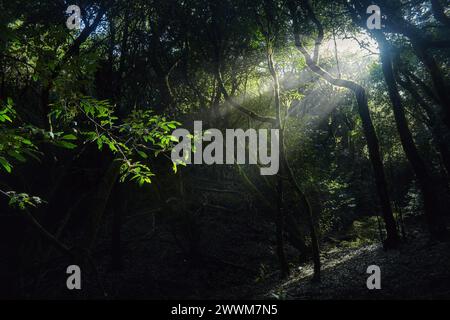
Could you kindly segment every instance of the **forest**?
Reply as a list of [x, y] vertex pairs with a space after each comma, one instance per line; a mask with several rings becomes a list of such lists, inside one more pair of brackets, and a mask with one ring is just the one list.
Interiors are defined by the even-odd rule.
[[302, 300], [357, 299], [450, 299], [450, 67], [450, 2], [443, 0], [118, 0], [30, 1], [0, 0], [0, 299], [149, 299]]

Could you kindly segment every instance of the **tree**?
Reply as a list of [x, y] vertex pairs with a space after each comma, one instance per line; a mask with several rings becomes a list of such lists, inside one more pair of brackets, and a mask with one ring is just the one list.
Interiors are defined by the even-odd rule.
[[309, 68], [317, 74], [333, 85], [346, 88], [352, 91], [355, 95], [357, 101], [359, 114], [363, 123], [363, 127], [369, 150], [369, 153], [372, 164], [383, 216], [386, 225], [387, 237], [384, 245], [388, 248], [395, 247], [399, 241], [398, 234], [389, 199], [386, 180], [383, 165], [380, 154], [377, 136], [373, 126], [368, 105], [366, 93], [363, 87], [352, 81], [335, 78], [317, 65], [320, 50], [320, 46], [323, 40], [324, 32], [322, 25], [315, 15], [310, 3], [307, 1], [302, 1], [302, 7], [306, 10], [306, 14], [314, 23], [318, 30], [318, 36], [315, 41], [314, 54], [312, 58], [303, 45], [300, 39], [300, 27], [298, 19], [297, 5], [291, 1], [290, 4], [290, 9], [293, 21], [294, 34], [296, 47], [301, 51]]

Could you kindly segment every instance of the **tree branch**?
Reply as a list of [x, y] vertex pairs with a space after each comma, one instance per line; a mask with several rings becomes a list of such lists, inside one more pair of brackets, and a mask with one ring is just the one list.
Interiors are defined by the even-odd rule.
[[217, 66], [216, 74], [216, 78], [218, 82], [219, 89], [227, 102], [234, 108], [245, 114], [253, 119], [263, 122], [271, 123], [272, 124], [276, 124], [276, 120], [275, 117], [265, 116], [256, 113], [244, 107], [237, 103], [231, 98], [230, 98], [228, 93], [224, 85], [221, 74], [218, 67]]

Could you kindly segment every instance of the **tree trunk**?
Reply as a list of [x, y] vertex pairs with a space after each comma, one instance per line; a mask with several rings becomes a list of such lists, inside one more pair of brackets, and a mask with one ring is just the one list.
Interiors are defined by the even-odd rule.
[[[372, 122], [368, 105], [366, 93], [363, 87], [352, 81], [335, 78], [330, 74], [315, 63], [318, 58], [316, 56], [312, 58], [304, 47], [300, 39], [300, 30], [299, 23], [296, 16], [295, 6], [291, 5], [290, 9], [293, 20], [295, 43], [296, 47], [303, 55], [309, 69], [331, 84], [335, 86], [346, 88], [352, 91], [355, 95], [358, 107], [358, 111], [363, 125], [363, 132], [365, 136], [369, 152], [369, 157], [371, 161], [383, 218], [386, 226], [387, 238], [385, 241], [385, 248], [391, 248], [396, 247], [400, 240], [398, 234], [395, 221], [390, 203], [385, 173], [380, 153], [378, 138]], [[322, 27], [319, 21], [315, 18], [314, 21], [320, 30]], [[317, 47], [321, 44], [316, 41], [315, 55], [318, 54]], [[309, 16], [314, 16], [313, 10], [309, 7]]]
[[314, 217], [313, 213], [312, 208], [306, 196], [303, 192], [296, 180], [293, 172], [291, 167], [290, 167], [285, 154], [280, 153], [280, 157], [286, 171], [287, 177], [293, 187], [296, 191], [300, 199], [300, 203], [301, 211], [300, 213], [304, 212], [307, 214], [308, 224], [310, 232], [311, 242], [311, 247], [314, 269], [313, 281], [321, 281], [321, 270], [320, 251], [318, 238], [317, 233], [315, 228]]
[[[292, 246], [296, 248], [300, 253], [302, 257], [305, 256], [308, 249], [305, 243], [304, 236], [297, 222], [293, 216], [289, 212], [285, 212], [285, 222], [284, 226], [288, 235], [288, 239]], [[239, 171], [245, 183], [251, 188], [258, 199], [265, 205], [272, 210], [276, 210], [272, 203], [268, 201], [261, 191], [256, 187], [248, 177], [244, 171], [239, 167]]]
[[409, 79], [404, 80], [398, 75], [396, 78], [398, 83], [406, 90], [410, 93], [411, 97], [422, 107], [430, 120], [430, 125], [431, 133], [435, 142], [435, 144], [440, 154], [442, 162], [443, 163], [448, 175], [450, 175], [450, 152], [449, 145], [446, 141], [446, 136], [448, 133], [444, 132], [443, 124], [440, 121], [432, 107], [423, 99]]
[[[283, 179], [282, 175], [284, 171], [282, 164], [277, 175], [277, 210], [276, 225], [277, 253], [281, 269], [281, 277], [286, 278], [289, 274], [289, 267], [286, 258], [284, 248], [284, 238], [283, 234], [284, 224], [283, 195]], [[272, 77], [274, 93], [276, 113], [276, 123], [279, 130], [280, 153], [284, 155], [283, 132], [284, 128], [282, 127], [281, 116], [281, 111], [280, 90], [278, 76], [274, 67], [272, 52], [272, 49], [268, 43], [267, 54], [268, 66]]]
[[410, 132], [402, 103], [395, 79], [392, 64], [391, 49], [382, 33], [377, 33], [375, 36], [380, 46], [380, 53], [383, 72], [388, 89], [389, 95], [393, 108], [394, 115], [402, 146], [407, 158], [411, 165], [415, 174], [422, 192], [424, 204], [424, 208], [431, 234], [438, 237], [443, 234], [443, 225], [440, 221], [439, 204], [436, 191], [433, 185], [432, 178], [427, 169], [425, 163], [421, 157], [415, 145], [411, 132]]
[[276, 228], [276, 240], [277, 254], [280, 265], [281, 274], [281, 278], [286, 278], [289, 274], [289, 266], [286, 257], [284, 247], [284, 222], [283, 199], [283, 182], [279, 172], [279, 174], [277, 177], [277, 205]]
[[269, 65], [269, 70], [274, 81], [274, 87], [276, 110], [277, 125], [280, 130], [279, 143], [280, 157], [281, 163], [280, 168], [284, 168], [290, 182], [294, 187], [300, 197], [301, 206], [304, 212], [306, 212], [309, 224], [312, 254], [314, 267], [313, 281], [320, 281], [321, 277], [321, 268], [319, 244], [317, 234], [314, 223], [312, 208], [305, 195], [297, 183], [293, 172], [288, 163], [285, 150], [282, 122], [281, 121], [281, 106], [278, 77], [275, 70], [273, 61], [272, 52], [269, 51], [268, 57]]
[[443, 120], [446, 126], [450, 129], [450, 98], [448, 94], [449, 87], [447, 89], [446, 81], [438, 65], [435, 60], [427, 51], [423, 44], [415, 40], [411, 39], [412, 44], [415, 51], [418, 57], [423, 63], [426, 67], [430, 73], [434, 88], [442, 108]]
[[383, 216], [387, 233], [387, 237], [384, 243], [384, 247], [388, 249], [391, 248], [396, 247], [399, 242], [399, 238], [395, 220], [390, 202], [387, 183], [384, 168], [379, 149], [379, 143], [371, 118], [368, 106], [367, 98], [364, 89], [361, 89], [354, 90], [357, 102], [359, 115], [362, 121], [363, 129], [369, 152], [369, 157], [372, 164], [374, 176]]

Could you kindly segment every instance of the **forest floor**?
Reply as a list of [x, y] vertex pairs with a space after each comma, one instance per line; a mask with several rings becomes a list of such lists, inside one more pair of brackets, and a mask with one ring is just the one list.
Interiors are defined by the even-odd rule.
[[[322, 278], [320, 283], [311, 283], [313, 270], [311, 263], [300, 264], [291, 262], [292, 272], [290, 277], [283, 281], [279, 279], [278, 265], [274, 251], [274, 241], [266, 236], [272, 232], [269, 228], [242, 230], [237, 231], [230, 225], [226, 228], [217, 215], [207, 223], [210, 232], [204, 234], [205, 240], [201, 246], [205, 253], [195, 265], [183, 260], [183, 255], [165, 243], [155, 244], [160, 249], [139, 246], [134, 248], [133, 255], [141, 254], [149, 257], [148, 251], [155, 252], [159, 251], [159, 255], [151, 254], [152, 261], [140, 258], [134, 262], [128, 261], [128, 265], [132, 267], [121, 273], [105, 273], [109, 293], [115, 298], [128, 297], [159, 299], [354, 299], [450, 299], [450, 243], [432, 241], [422, 227], [423, 222], [412, 219], [407, 222], [407, 238], [397, 250], [385, 251], [379, 243], [354, 244], [342, 242], [322, 243]], [[367, 290], [366, 281], [369, 276], [366, 272], [369, 265], [378, 265], [381, 270], [381, 290]], [[295, 262], [295, 250], [288, 247], [288, 256]], [[225, 229], [215, 230], [214, 226]]]
[[[312, 264], [299, 265], [287, 281], [278, 281], [273, 287], [257, 297], [264, 299], [270, 298], [277, 299], [450, 299], [450, 243], [432, 241], [423, 230], [414, 223], [410, 223], [408, 237], [397, 250], [384, 251], [380, 244], [366, 244], [356, 248], [330, 246], [322, 252], [322, 278], [320, 283], [312, 283]], [[369, 290], [366, 284], [367, 278], [371, 275], [366, 273], [369, 265], [378, 265], [381, 270], [381, 290]]]
[[[126, 226], [123, 241], [123, 269], [116, 271], [111, 268], [110, 241], [101, 241], [94, 257], [98, 267], [98, 277], [88, 270], [83, 279], [83, 291], [70, 293], [65, 287], [65, 265], [57, 264], [45, 277], [35, 295], [43, 298], [92, 299], [266, 299], [450, 299], [450, 242], [439, 242], [431, 240], [423, 228], [424, 222], [415, 218], [406, 221], [407, 236], [398, 249], [385, 252], [379, 243], [367, 243], [329, 240], [321, 245], [322, 278], [320, 283], [312, 283], [312, 263], [297, 263], [297, 251], [289, 246], [285, 247], [291, 266], [291, 277], [280, 281], [275, 249], [275, 240], [273, 236], [273, 225], [269, 223], [254, 223], [262, 219], [248, 214], [239, 214], [238, 210], [223, 211], [216, 208], [199, 217], [202, 222], [197, 226], [199, 254], [195, 259], [188, 260], [189, 253], [182, 238], [178, 238], [168, 229], [162, 229], [147, 236], [152, 216]], [[369, 265], [378, 265], [381, 270], [381, 290], [367, 290], [366, 281], [369, 276], [366, 272]]]

